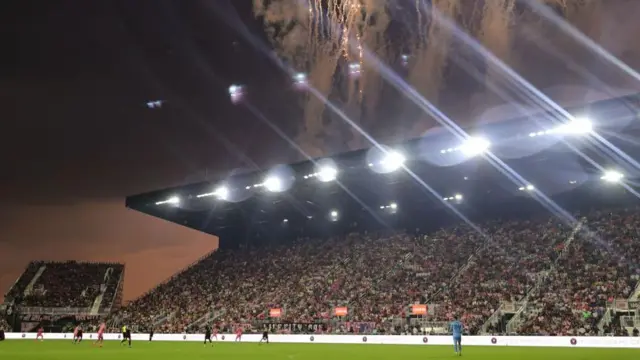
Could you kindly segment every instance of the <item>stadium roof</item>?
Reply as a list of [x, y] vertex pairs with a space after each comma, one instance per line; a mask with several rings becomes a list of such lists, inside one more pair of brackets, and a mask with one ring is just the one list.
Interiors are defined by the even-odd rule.
[[[356, 227], [402, 227], [411, 229], [437, 223], [463, 215], [472, 219], [485, 215], [502, 216], [535, 209], [545, 209], [556, 212], [592, 201], [638, 201], [634, 194], [635, 181], [640, 175], [640, 146], [633, 140], [640, 131], [640, 93], [629, 96], [588, 104], [580, 108], [566, 109], [576, 118], [571, 121], [558, 122], [558, 114], [545, 113], [488, 125], [474, 129], [469, 138], [457, 137], [446, 131], [434, 131], [429, 135], [394, 146], [376, 146], [331, 157], [276, 167], [270, 170], [149, 192], [127, 197], [126, 207], [201, 231], [220, 236], [223, 247], [245, 242], [346, 230]], [[616, 185], [616, 178], [602, 179], [607, 171], [623, 175], [622, 183]], [[337, 170], [336, 179], [332, 181], [332, 170]]]

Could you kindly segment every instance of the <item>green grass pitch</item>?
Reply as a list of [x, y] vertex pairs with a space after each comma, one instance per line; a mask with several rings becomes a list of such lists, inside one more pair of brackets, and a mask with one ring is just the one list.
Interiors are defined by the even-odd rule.
[[[132, 348], [122, 346], [116, 341], [107, 341], [103, 348], [93, 347], [89, 340], [75, 346], [67, 340], [52, 340], [41, 342], [26, 340], [9, 340], [0, 343], [0, 359], [15, 360], [99, 360], [103, 359], [134, 360], [152, 359], [157, 360], [189, 360], [193, 359], [222, 360], [249, 359], [272, 360], [400, 360], [432, 360], [457, 358], [451, 346], [358, 345], [326, 344], [289, 344], [275, 343], [259, 345], [255, 343], [216, 343], [205, 347], [200, 342], [134, 342]], [[640, 351], [636, 349], [547, 348], [503, 347], [486, 347], [471, 346], [463, 348], [463, 358], [478, 360], [555, 360], [640, 359]]]

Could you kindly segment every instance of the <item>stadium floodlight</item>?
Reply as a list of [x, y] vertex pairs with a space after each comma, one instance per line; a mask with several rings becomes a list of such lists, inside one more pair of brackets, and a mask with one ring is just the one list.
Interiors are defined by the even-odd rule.
[[395, 203], [391, 203], [389, 206], [390, 208], [394, 210], [397, 209], [397, 204]]
[[472, 137], [467, 139], [464, 144], [459, 147], [459, 148], [465, 155], [470, 156], [475, 156], [483, 153], [491, 146], [491, 142], [485, 138], [479, 137]]
[[455, 200], [460, 201], [463, 199], [463, 195], [461, 194], [455, 194], [454, 197]]
[[289, 220], [285, 218], [284, 220], [283, 218], [283, 223], [288, 223]]
[[593, 129], [593, 125], [592, 121], [587, 118], [575, 118], [568, 123], [561, 126], [557, 128], [557, 132], [565, 134], [579, 135], [591, 133]]
[[270, 176], [265, 179], [265, 180], [262, 185], [269, 191], [274, 192], [279, 192], [283, 191], [283, 184], [280, 178], [279, 178], [275, 176]]
[[178, 196], [172, 196], [166, 200], [157, 202], [154, 204], [159, 205], [169, 204], [174, 205], [179, 205], [181, 200], [180, 199]]
[[397, 151], [388, 151], [380, 162], [386, 172], [391, 172], [396, 170], [403, 166], [407, 158], [401, 153]]
[[146, 106], [150, 109], [158, 109], [162, 107], [163, 101], [161, 100], [153, 100], [155, 101], [150, 101], [146, 103]]
[[232, 102], [234, 104], [240, 101], [244, 95], [245, 91], [243, 86], [234, 84], [234, 85], [229, 86], [228, 92]]
[[299, 72], [293, 75], [293, 81], [296, 86], [303, 86], [307, 84], [307, 76], [305, 73]]
[[335, 167], [329, 166], [322, 166], [318, 171], [316, 174], [317, 178], [322, 182], [329, 182], [335, 180], [337, 176], [338, 171]]
[[529, 185], [519, 187], [518, 190], [523, 191], [532, 191], [536, 188], [533, 185], [529, 184]]
[[230, 191], [229, 190], [226, 186], [220, 186], [212, 192], [208, 193], [200, 194], [195, 197], [200, 198], [214, 196], [222, 200], [227, 200]]
[[228, 187], [224, 186], [220, 186], [213, 192], [214, 196], [215, 196], [219, 199], [223, 200], [227, 200], [229, 195], [229, 191]]
[[604, 173], [604, 175], [600, 178], [606, 182], [613, 183], [617, 183], [621, 181], [623, 179], [624, 175], [621, 173], [617, 171], [608, 171]]
[[350, 63], [348, 67], [349, 67], [349, 75], [357, 77], [358, 76], [361, 74], [361, 67], [360, 63], [354, 62], [355, 63]]
[[336, 221], [338, 218], [339, 214], [337, 210], [331, 210], [329, 214], [330, 216], [331, 221]]

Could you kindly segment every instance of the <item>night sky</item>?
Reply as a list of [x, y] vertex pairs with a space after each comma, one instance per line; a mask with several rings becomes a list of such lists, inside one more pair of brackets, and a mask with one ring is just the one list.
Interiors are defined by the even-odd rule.
[[[0, 4], [0, 34], [5, 52], [0, 59], [0, 96], [2, 107], [0, 141], [0, 259], [0, 293], [4, 293], [31, 259], [127, 261], [126, 299], [135, 296], [217, 246], [216, 238], [125, 209], [124, 196], [200, 179], [205, 169], [221, 176], [236, 168], [250, 168], [276, 159], [278, 144], [260, 123], [229, 103], [227, 91], [230, 82], [251, 82], [258, 86], [271, 80], [262, 73], [272, 73], [249, 49], [238, 43], [230, 29], [220, 25], [216, 14], [204, 10], [199, 2], [135, 1], [17, 1]], [[158, 99], [166, 101], [161, 110], [149, 110], [144, 103]], [[252, 26], [250, 2], [245, 1], [238, 13], [243, 14]]]
[[[123, 199], [128, 195], [203, 179], [204, 175], [224, 176], [237, 169], [250, 170], [296, 159], [288, 144], [242, 106], [233, 106], [228, 97], [228, 85], [239, 82], [251, 88], [250, 101], [291, 137], [299, 123], [288, 106], [286, 77], [259, 51], [238, 35], [245, 30], [264, 40], [261, 24], [251, 16], [251, 0], [173, 1], [158, 0], [80, 1], [14, 1], [0, 3], [0, 42], [4, 50], [0, 62], [0, 294], [6, 291], [31, 259], [126, 261], [125, 299], [131, 299], [217, 246], [217, 239], [125, 208]], [[637, 44], [637, 12], [638, 1], [611, 0], [599, 23], [602, 43], [632, 65], [640, 65], [640, 53]], [[527, 53], [519, 56], [529, 78], [542, 88], [565, 85], [566, 63], [547, 53], [545, 58]], [[442, 98], [454, 108], [470, 112], [468, 106], [460, 106], [455, 92], [466, 87], [459, 79]], [[597, 73], [608, 75], [626, 89], [638, 85], [598, 64]], [[571, 88], [559, 92], [573, 103], [584, 100], [584, 93]], [[146, 101], [164, 100], [161, 110], [147, 109]], [[541, 49], [518, 45], [530, 52], [545, 53]], [[589, 80], [576, 82], [578, 87], [594, 85]], [[537, 66], [526, 66], [526, 61], [532, 61]]]

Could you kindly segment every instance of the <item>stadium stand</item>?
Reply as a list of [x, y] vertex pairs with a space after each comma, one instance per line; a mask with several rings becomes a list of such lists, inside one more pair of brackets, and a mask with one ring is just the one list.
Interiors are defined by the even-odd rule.
[[[628, 167], [618, 160], [639, 158], [637, 146], [617, 138], [619, 133], [639, 137], [638, 113], [640, 93], [569, 109], [577, 117], [561, 124], [547, 113], [474, 127], [473, 132], [483, 136], [464, 138], [437, 131], [390, 148], [372, 147], [328, 158], [275, 167], [267, 171], [235, 175], [127, 197], [126, 207], [218, 237], [220, 248], [114, 313], [121, 300], [123, 269], [117, 265], [31, 263], [10, 291], [8, 299], [19, 299], [21, 313], [50, 306], [76, 306], [90, 316], [78, 320], [93, 327], [100, 319], [91, 314], [112, 313], [107, 324], [113, 330], [124, 324], [138, 331], [178, 333], [200, 332], [205, 324], [214, 324], [225, 332], [241, 326], [247, 331], [267, 329], [287, 332], [442, 333], [455, 315], [460, 316], [470, 334], [592, 335], [596, 334], [631, 335], [640, 327], [640, 254], [637, 186], [639, 177], [636, 164]], [[588, 141], [595, 134], [603, 138], [620, 159]], [[444, 227], [453, 220], [462, 223], [434, 231], [433, 226]], [[113, 298], [110, 305], [97, 298]], [[568, 214], [581, 208], [587, 212]]]
[[69, 314], [108, 314], [112, 309], [116, 300], [116, 294], [121, 294], [124, 270], [124, 265], [112, 263], [85, 263], [72, 261], [64, 262], [47, 262], [37, 261], [29, 264], [27, 268], [7, 294], [7, 302], [12, 302], [20, 305], [22, 313], [27, 315], [46, 314], [56, 314], [60, 315]]
[[[376, 324], [369, 331], [394, 333], [443, 330], [441, 324], [459, 313], [471, 333], [508, 331], [529, 334], [595, 334], [611, 324], [600, 324], [609, 301], [629, 298], [636, 286], [638, 274], [634, 267], [640, 260], [640, 244], [631, 240], [637, 236], [635, 225], [640, 219], [633, 209], [610, 212], [591, 212], [577, 226], [567, 226], [554, 219], [539, 219], [490, 223], [483, 226], [484, 236], [463, 225], [424, 235], [401, 233], [354, 234], [328, 239], [300, 239], [292, 246], [215, 252], [130, 304], [119, 314], [124, 322], [161, 332], [196, 332], [203, 323], [214, 323], [221, 327], [232, 328], [238, 324], [250, 324], [256, 329], [266, 322], [303, 323], [324, 322], [326, 331], [338, 331], [344, 322]], [[410, 319], [410, 304], [429, 303], [430, 314], [424, 319]], [[496, 322], [487, 321], [500, 311], [507, 316], [509, 305], [518, 316]], [[336, 320], [331, 311], [337, 306], [348, 307], [348, 316]], [[270, 308], [282, 308], [284, 313], [277, 319], [269, 319]]]

